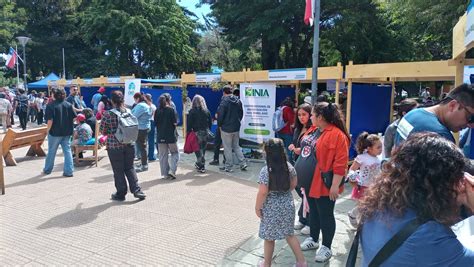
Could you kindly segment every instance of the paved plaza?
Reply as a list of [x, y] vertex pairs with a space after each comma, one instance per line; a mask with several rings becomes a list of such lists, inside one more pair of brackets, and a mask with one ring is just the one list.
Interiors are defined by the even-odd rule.
[[[198, 174], [193, 169], [194, 155], [181, 154], [177, 180], [172, 181], [159, 179], [159, 161], [151, 162], [149, 171], [139, 174], [139, 182], [147, 197], [145, 201], [139, 201], [129, 194], [125, 202], [110, 201], [110, 194], [115, 191], [111, 167], [104, 149], [98, 166], [83, 164], [75, 169], [74, 177], [62, 177], [63, 158], [60, 149], [57, 156], [55, 168], [52, 174], [46, 176], [41, 174], [44, 158], [23, 157], [28, 149], [19, 149], [12, 152], [18, 161], [18, 166], [5, 168], [6, 195], [0, 196], [0, 265], [5, 266], [166, 266], [254, 266], [263, 258], [263, 241], [257, 236], [259, 223], [254, 211], [257, 188], [257, 175], [263, 165], [263, 161], [251, 161], [247, 172], [237, 170], [231, 174], [220, 172], [216, 166], [210, 166], [206, 174]], [[314, 251], [305, 252], [309, 266], [343, 266], [354, 232], [349, 226], [346, 213], [353, 205], [347, 189], [345, 194], [336, 204], [337, 231], [333, 246], [334, 257], [326, 265], [314, 263]], [[294, 256], [285, 241], [279, 241], [276, 246], [274, 257], [275, 266], [293, 266]], [[212, 157], [210, 150], [206, 157]], [[299, 236], [301, 242], [306, 236]]]

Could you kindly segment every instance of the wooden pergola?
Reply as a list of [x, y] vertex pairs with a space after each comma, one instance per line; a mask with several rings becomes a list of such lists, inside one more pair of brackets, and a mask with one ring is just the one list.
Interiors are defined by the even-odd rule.
[[[391, 114], [393, 114], [394, 96], [396, 82], [405, 82], [438, 81], [454, 81], [456, 76], [456, 67], [452, 66], [449, 61], [430, 61], [412, 62], [392, 63], [370, 64], [364, 64], [356, 65], [351, 61], [345, 68], [345, 80], [348, 84], [348, 95], [346, 121], [346, 127], [350, 130], [350, 123], [352, 92], [352, 87], [353, 83], [366, 83], [391, 84], [392, 88], [391, 101]], [[392, 116], [390, 116], [390, 121], [392, 121]]]
[[[246, 83], [270, 82], [279, 85], [290, 85], [295, 87], [295, 98], [298, 102], [298, 95], [300, 91], [300, 87], [302, 83], [311, 83], [312, 75], [312, 68], [305, 68], [306, 74], [304, 79], [282, 80], [274, 80], [270, 79], [270, 70], [251, 71], [250, 69], [244, 69], [239, 72], [224, 72], [215, 76], [219, 76], [220, 82], [226, 82], [233, 85], [237, 84]], [[329, 67], [318, 67], [318, 82], [326, 82], [332, 80], [336, 80], [336, 101], [338, 101], [339, 95], [338, 93], [340, 89], [340, 82], [344, 81], [343, 76], [343, 67], [341, 63], [338, 63], [337, 66]], [[208, 85], [210, 82], [201, 82], [197, 81], [197, 73], [187, 74], [183, 72], [181, 76], [181, 85], [183, 89], [183, 94], [188, 85]], [[183, 112], [183, 126], [186, 127], [186, 117]], [[291, 71], [292, 69], [287, 70]]]

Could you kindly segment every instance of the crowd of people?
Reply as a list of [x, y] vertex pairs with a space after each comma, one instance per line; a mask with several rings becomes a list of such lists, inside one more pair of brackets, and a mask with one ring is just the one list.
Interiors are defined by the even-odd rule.
[[[474, 173], [470, 162], [456, 145], [452, 133], [474, 126], [474, 86], [464, 84], [452, 90], [438, 103], [418, 107], [416, 100], [406, 99], [396, 105], [398, 119], [388, 126], [384, 138], [377, 134], [362, 133], [356, 138], [355, 146], [358, 154], [348, 169], [351, 138], [337, 105], [321, 101], [312, 107], [307, 103], [302, 104], [295, 110], [287, 99], [281, 105], [285, 122], [291, 125], [290, 132], [286, 130], [277, 133], [278, 139], [270, 139], [265, 143], [266, 165], [260, 172], [255, 211], [260, 220], [259, 236], [264, 240], [264, 259], [259, 266], [271, 266], [275, 240], [286, 239], [296, 258], [296, 266], [307, 266], [301, 250], [317, 249], [314, 260], [318, 262], [327, 262], [333, 255], [331, 248], [336, 226], [334, 215], [335, 200], [342, 194], [344, 181], [352, 185], [352, 196], [356, 205], [348, 214], [351, 225], [359, 231], [363, 257], [362, 266], [378, 266], [383, 263], [387, 266], [474, 266], [474, 251], [463, 246], [449, 227], [474, 213]], [[407, 229], [412, 229], [405, 242], [399, 242], [397, 247], [386, 245]], [[301, 202], [295, 221], [295, 208], [290, 194], [294, 189], [299, 195]], [[299, 246], [295, 246], [294, 229], [309, 235]], [[287, 134], [293, 134], [289, 145]]]
[[[264, 240], [264, 259], [259, 266], [271, 266], [276, 239], [286, 239], [296, 258], [296, 266], [307, 266], [303, 250], [316, 250], [314, 260], [318, 262], [327, 262], [333, 255], [332, 247], [336, 228], [335, 211], [336, 201], [344, 191], [344, 182], [352, 184], [352, 197], [357, 203], [348, 214], [351, 225], [359, 230], [363, 257], [363, 266], [369, 266], [374, 261], [378, 262], [386, 244], [409, 223], [415, 225], [411, 236], [387, 257], [382, 260], [391, 266], [414, 266], [420, 263], [466, 266], [474, 266], [474, 252], [462, 246], [449, 227], [472, 214], [474, 210], [474, 181], [471, 164], [455, 144], [453, 133], [474, 126], [474, 87], [464, 84], [454, 89], [435, 105], [420, 108], [415, 100], [405, 99], [396, 105], [398, 119], [388, 126], [383, 138], [378, 134], [363, 132], [356, 139], [355, 146], [358, 154], [349, 169], [349, 150], [352, 138], [346, 128], [344, 118], [338, 106], [322, 98], [314, 105], [304, 103], [295, 108], [292, 98], [286, 98], [279, 106], [283, 122], [275, 137], [265, 142], [264, 148], [266, 164], [259, 173], [255, 212], [260, 220], [259, 236]], [[19, 116], [21, 129], [26, 129], [27, 122], [32, 119], [40, 125], [46, 123], [48, 131], [48, 151], [43, 170], [45, 176], [52, 172], [58, 146], [62, 147], [64, 158], [63, 176], [70, 177], [74, 175], [72, 148], [94, 142], [96, 125], [99, 125], [99, 140], [106, 146], [113, 173], [116, 191], [110, 196], [113, 201], [124, 201], [128, 191], [136, 198], [143, 200], [147, 197], [140, 187], [137, 173], [147, 171], [149, 162], [159, 159], [161, 178], [171, 180], [177, 179], [179, 156], [177, 126], [180, 120], [170, 94], [165, 93], [159, 96], [155, 105], [150, 94], [137, 93], [133, 96], [134, 104], [129, 107], [125, 106], [123, 92], [114, 90], [108, 97], [102, 86], [92, 98], [91, 109], [85, 105], [77, 86], [72, 86], [68, 97], [63, 88], [53, 88], [49, 97], [32, 92], [28, 96], [21, 88], [16, 95], [4, 88], [0, 92], [0, 120], [5, 129], [13, 124], [11, 118], [14, 111]], [[207, 164], [219, 165], [219, 150], [222, 144], [224, 151], [224, 163], [220, 170], [232, 173], [235, 160], [243, 172], [249, 167], [239, 144], [239, 134], [243, 113], [242, 102], [231, 86], [222, 87], [223, 96], [213, 119], [204, 97], [197, 95], [193, 97], [187, 119], [187, 133], [195, 132], [198, 144], [195, 166], [197, 173], [206, 172], [205, 154], [208, 142], [212, 135], [211, 128], [214, 118], [217, 123], [217, 135], [213, 137], [215, 146], [214, 160]], [[301, 204], [297, 212], [293, 201], [292, 190], [300, 196]], [[300, 245], [295, 236], [295, 229], [308, 236]]]

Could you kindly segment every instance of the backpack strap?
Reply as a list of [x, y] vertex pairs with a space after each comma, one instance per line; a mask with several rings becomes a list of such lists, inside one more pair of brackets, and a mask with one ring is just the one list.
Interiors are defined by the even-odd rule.
[[407, 223], [401, 230], [397, 233], [380, 249], [376, 255], [369, 264], [368, 266], [371, 267], [379, 266], [393, 254], [412, 234], [417, 230], [419, 226], [423, 225], [428, 220], [422, 221], [416, 218]]
[[[379, 266], [393, 254], [418, 228], [420, 226], [427, 222], [427, 220], [423, 221], [418, 220], [418, 218], [415, 218], [407, 223], [402, 229], [398, 232], [380, 249], [376, 255], [371, 261], [368, 266], [373, 267]], [[346, 267], [355, 267], [358, 251], [363, 225], [361, 224], [358, 228], [352, 244], [349, 253], [346, 263]]]

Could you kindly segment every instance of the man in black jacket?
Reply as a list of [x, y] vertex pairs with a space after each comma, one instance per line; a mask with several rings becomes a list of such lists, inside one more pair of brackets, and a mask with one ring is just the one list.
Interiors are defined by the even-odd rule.
[[224, 149], [224, 153], [226, 160], [225, 166], [220, 169], [227, 172], [232, 172], [233, 159], [232, 152], [235, 152], [239, 161], [241, 171], [242, 170], [246, 170], [247, 164], [239, 144], [239, 134], [243, 112], [242, 104], [238, 97], [234, 96], [232, 93], [232, 88], [229, 84], [223, 87], [223, 96], [217, 112], [217, 116], [218, 126], [221, 131], [221, 136]]

